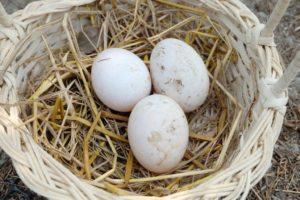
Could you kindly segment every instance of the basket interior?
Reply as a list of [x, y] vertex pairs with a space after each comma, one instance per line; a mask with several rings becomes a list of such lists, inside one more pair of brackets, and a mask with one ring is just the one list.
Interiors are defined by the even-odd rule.
[[[259, 75], [254, 62], [243, 58], [243, 54], [249, 47], [241, 46], [233, 32], [219, 20], [219, 16], [211, 16], [215, 11], [207, 7], [197, 8], [192, 4], [187, 4], [143, 2], [139, 4], [123, 3], [116, 6], [104, 1], [78, 7], [65, 14], [58, 13], [45, 16], [31, 24], [27, 35], [18, 45], [10, 70], [17, 71], [18, 101], [23, 121], [37, 143], [57, 160], [80, 178], [87, 179], [97, 186], [102, 180], [111, 185], [107, 190], [117, 193], [121, 190], [144, 195], [161, 196], [192, 188], [200, 183], [230, 162], [235, 152], [239, 148], [239, 132], [250, 127], [252, 116], [250, 110], [257, 97], [256, 79]], [[110, 110], [99, 101], [91, 89], [90, 68], [97, 53], [107, 48], [114, 47], [124, 48], [138, 55], [148, 66], [151, 51], [156, 43], [165, 38], [173, 37], [183, 40], [192, 46], [202, 57], [210, 74], [210, 93], [205, 103], [197, 110], [187, 115], [190, 128], [190, 142], [184, 158], [173, 173], [159, 174], [151, 173], [138, 164], [130, 152], [126, 129], [129, 113], [120, 113]], [[86, 136], [95, 120], [95, 112], [103, 113], [92, 136], [86, 142]], [[87, 148], [88, 162], [83, 158]], [[89, 172], [85, 171], [88, 166]], [[67, 100], [66, 95], [71, 99]]]

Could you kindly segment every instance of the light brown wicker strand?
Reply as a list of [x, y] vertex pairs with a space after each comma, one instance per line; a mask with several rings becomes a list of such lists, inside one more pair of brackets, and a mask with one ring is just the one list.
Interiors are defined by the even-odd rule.
[[[77, 6], [94, 2], [96, 0], [68, 0], [60, 1], [55, 0], [51, 1], [40, 1], [39, 7], [42, 7], [43, 12], [36, 12], [39, 10], [36, 5], [33, 4], [37, 2], [33, 2], [25, 7], [23, 11], [26, 10], [31, 12], [26, 12], [23, 18], [24, 22], [27, 19], [34, 18], [48, 14], [51, 14], [51, 10], [53, 10], [53, 12], [65, 12], [74, 7]], [[5, 27], [13, 27], [13, 21], [11, 16], [7, 14], [1, 2], [0, 3], [0, 27], [1, 29], [1, 25]], [[0, 87], [3, 83], [3, 77], [9, 66], [9, 65], [0, 66]], [[31, 10], [25, 8], [32, 6], [34, 8]], [[30, 23], [31, 22], [27, 22], [22, 25], [29, 25]], [[14, 32], [17, 30], [11, 30]], [[25, 29], [27, 28], [23, 27], [25, 31]]]
[[[1, 2], [0, 3], [0, 27], [1, 29], [1, 25], [5, 27], [11, 26], [12, 24], [12, 20], [10, 16], [8, 15], [3, 6]], [[2, 85], [3, 81], [3, 76], [5, 72], [7, 69], [8, 68], [2, 69], [1, 70], [2, 66], [0, 66], [0, 86]]]
[[279, 23], [289, 5], [290, 1], [291, 0], [278, 0], [278, 1], [274, 9], [271, 14], [270, 18], [268, 20], [264, 29], [262, 30], [261, 35], [264, 37], [270, 37], [272, 36], [275, 29]]

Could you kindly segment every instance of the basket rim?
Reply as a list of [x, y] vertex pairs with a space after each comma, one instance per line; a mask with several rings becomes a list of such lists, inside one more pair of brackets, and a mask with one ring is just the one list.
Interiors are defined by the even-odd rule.
[[[8, 113], [1, 105], [0, 112], [4, 117], [0, 121], [0, 147], [12, 158], [14, 166], [19, 176], [28, 187], [37, 193], [49, 198], [75, 198], [74, 194], [81, 195], [83, 199], [96, 199], [97, 197], [103, 199], [117, 198], [116, 195], [90, 185], [82, 181], [78, 178], [40, 147], [29, 137], [30, 133], [26, 130], [21, 131], [13, 130], [13, 132], [18, 133], [19, 137], [14, 136], [2, 127], [10, 127], [12, 122], [19, 125], [18, 109], [13, 107]], [[219, 193], [212, 190], [211, 185], [215, 185], [214, 189], [218, 188], [222, 192], [231, 191], [225, 196], [234, 198], [238, 194], [245, 198], [252, 186], [256, 184], [265, 173], [271, 164], [272, 150], [275, 143], [280, 132], [283, 121], [283, 116], [285, 112], [285, 101], [281, 106], [277, 106], [275, 110], [270, 110], [268, 106], [262, 108], [261, 112], [253, 126], [253, 132], [260, 132], [252, 135], [254, 142], [260, 143], [262, 142], [270, 147], [258, 150], [249, 157], [239, 160], [237, 159], [235, 166], [230, 166], [217, 172], [217, 179], [216, 175], [194, 188], [189, 190], [162, 197], [163, 198], [190, 198], [194, 195], [202, 196]], [[260, 37], [256, 34], [261, 31], [264, 26], [260, 23], [255, 15], [242, 3], [237, 0], [230, 0], [227, 2], [217, 0], [209, 1], [199, 1], [208, 8], [219, 13], [226, 14], [230, 7], [229, 2], [241, 8], [239, 9], [246, 12], [245, 16], [248, 17], [258, 25], [254, 28], [247, 27], [252, 31], [243, 35], [236, 29], [231, 30], [244, 45], [255, 45], [269, 49], [264, 51], [265, 60], [272, 59], [279, 60], [279, 58], [274, 41], [274, 37]], [[75, 6], [80, 6], [94, 2], [96, 0], [68, 0], [63, 2], [43, 0], [29, 4], [23, 9], [12, 14], [12, 20], [16, 23], [12, 29], [24, 28], [26, 19], [30, 21], [28, 24], [32, 23], [39, 18], [51, 13], [62, 13], [67, 12]], [[64, 174], [64, 180], [72, 181], [75, 183], [69, 191], [61, 189], [53, 184], [54, 183], [46, 178], [37, 183], [34, 181], [40, 176], [32, 177], [34, 174], [30, 172], [32, 166], [31, 159], [41, 162], [40, 159], [47, 160], [47, 167], [52, 166], [62, 174]], [[11, 46], [17, 45], [20, 40], [26, 36], [25, 32], [20, 34], [18, 40], [8, 34], [0, 31], [0, 39]], [[14, 144], [22, 138], [30, 144], [26, 147], [31, 149], [27, 152], [23, 152], [19, 144]], [[262, 82], [262, 92], [270, 82], [270, 79], [274, 78], [274, 74], [270, 74], [260, 81]], [[37, 9], [33, 9], [51, 3], [54, 5], [45, 12]], [[279, 61], [275, 67], [278, 72], [275, 77], [280, 77], [282, 73], [282, 67]], [[231, 184], [226, 182], [224, 177], [235, 179], [240, 179]], [[261, 166], [260, 172], [256, 174], [251, 169], [257, 166]], [[118, 198], [133, 199], [138, 196], [129, 196], [125, 195]], [[266, 124], [274, 119], [278, 123], [271, 124]], [[4, 62], [0, 59], [0, 65], [5, 65], [8, 61]], [[263, 126], [264, 130], [256, 130], [258, 126]], [[25, 14], [30, 10], [33, 10], [32, 15]], [[47, 170], [39, 169], [43, 173], [48, 174]], [[11, 90], [17, 90], [17, 88], [11, 86]], [[258, 141], [261, 136], [266, 137], [262, 140]], [[223, 23], [230, 23], [227, 18]], [[16, 142], [9, 142], [12, 138]], [[249, 146], [252, 142], [248, 139]], [[151, 198], [142, 196], [146, 199]], [[49, 192], [50, 187], [53, 190]], [[3, 78], [7, 83], [7, 79]], [[25, 131], [25, 134], [20, 133]], [[241, 173], [244, 171], [248, 173]], [[102, 185], [99, 187], [106, 187]], [[269, 134], [273, 132], [273, 135]]]

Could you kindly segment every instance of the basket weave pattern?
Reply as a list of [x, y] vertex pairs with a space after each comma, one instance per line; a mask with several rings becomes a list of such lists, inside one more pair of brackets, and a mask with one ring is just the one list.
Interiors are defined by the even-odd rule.
[[[242, 107], [241, 118], [238, 135], [238, 144], [228, 157], [230, 161], [213, 176], [209, 177], [193, 189], [176, 193], [162, 198], [169, 199], [192, 199], [225, 197], [229, 199], [241, 198], [245, 199], [249, 191], [264, 175], [270, 166], [274, 145], [280, 133], [286, 108], [287, 96], [275, 97], [268, 88], [281, 76], [283, 71], [273, 37], [261, 37], [260, 33], [264, 26], [250, 10], [238, 0], [221, 1], [217, 0], [191, 1], [192, 6], [196, 3], [209, 13], [210, 17], [217, 21], [230, 31], [226, 33], [231, 41], [230, 46], [240, 55], [237, 64], [229, 69], [226, 76], [236, 78], [235, 82], [231, 84], [231, 91]], [[11, 17], [11, 21], [3, 21], [0, 15], [0, 57], [0, 104], [0, 147], [11, 157], [14, 166], [19, 176], [28, 187], [37, 193], [51, 199], [136, 199], [136, 196], [118, 196], [103, 190], [107, 185], [101, 183], [98, 188], [78, 178], [35, 143], [29, 130], [26, 129], [20, 117], [20, 107], [7, 105], [17, 103], [28, 76], [36, 76], [42, 72], [37, 63], [24, 63], [23, 61], [31, 57], [36, 57], [43, 53], [39, 48], [40, 40], [32, 40], [43, 24], [50, 23], [50, 28], [44, 33], [49, 38], [61, 30], [61, 26], [57, 26], [55, 21], [65, 17], [74, 7], [91, 3], [95, 0], [67, 0], [63, 1], [55, 0], [45, 0], [29, 4], [25, 9], [14, 13]], [[65, 38], [52, 38], [50, 46], [59, 46], [63, 44]], [[152, 197], [138, 197], [147, 199]]]

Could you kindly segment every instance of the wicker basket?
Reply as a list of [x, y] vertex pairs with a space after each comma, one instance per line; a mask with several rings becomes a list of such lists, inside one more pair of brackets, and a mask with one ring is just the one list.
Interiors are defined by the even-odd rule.
[[[245, 199], [251, 188], [264, 176], [271, 164], [273, 149], [282, 127], [287, 100], [286, 88], [297, 72], [296, 64], [299, 63], [299, 53], [283, 76], [283, 68], [274, 42], [273, 31], [288, 5], [288, 1], [279, 1], [266, 26], [260, 23], [256, 16], [244, 5], [238, 0], [197, 0], [184, 2], [200, 6], [215, 20], [231, 31], [227, 34], [231, 39], [231, 45], [239, 53], [237, 65], [233, 67], [232, 73], [239, 77], [233, 86], [234, 94], [244, 109], [240, 111], [240, 115], [251, 112], [251, 117], [246, 116], [239, 133], [228, 134], [230, 138], [234, 134], [239, 135], [239, 143], [229, 157], [230, 161], [215, 174], [207, 178], [195, 188], [160, 198], [171, 199], [205, 199], [225, 197], [230, 200], [238, 198]], [[25, 9], [16, 12], [11, 15], [7, 15], [0, 3], [0, 100], [1, 104], [0, 111], [0, 147], [9, 155], [18, 174], [24, 183], [31, 189], [41, 195], [51, 199], [151, 199], [156, 197], [148, 197], [124, 195], [118, 195], [108, 192], [104, 189], [109, 186], [104, 183], [98, 188], [78, 178], [35, 143], [29, 131], [23, 126], [20, 117], [20, 108], [16, 106], [5, 106], [17, 102], [24, 83], [29, 74], [38, 75], [43, 70], [30, 63], [21, 63], [27, 58], [40, 55], [39, 42], [32, 42], [29, 38], [34, 38], [40, 27], [46, 24], [50, 27], [45, 34], [49, 37], [56, 34], [62, 28], [54, 24], [55, 19], [62, 17], [76, 7], [85, 5], [94, 2], [94, 0], [45, 0], [29, 4]], [[50, 46], [61, 45], [62, 40], [57, 40], [53, 37]], [[254, 94], [259, 94], [258, 99], [254, 99]]]

